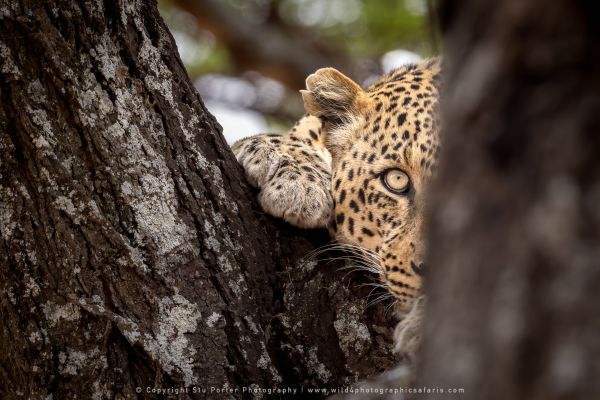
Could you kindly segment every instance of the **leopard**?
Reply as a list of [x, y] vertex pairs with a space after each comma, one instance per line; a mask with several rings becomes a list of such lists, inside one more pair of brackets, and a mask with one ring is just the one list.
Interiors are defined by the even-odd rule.
[[355, 255], [359, 253], [370, 271], [375, 272], [380, 282], [392, 299], [395, 311], [401, 319], [395, 330], [395, 350], [414, 360], [420, 344], [420, 330], [424, 309], [423, 280], [426, 273], [425, 216], [429, 187], [438, 165], [440, 148], [439, 97], [442, 66], [439, 57], [400, 67], [385, 74], [365, 89], [335, 68], [321, 68], [306, 78], [306, 89], [300, 90], [306, 113], [286, 134], [262, 134], [243, 139], [233, 144], [232, 150], [244, 169], [250, 183], [260, 189], [259, 202], [264, 211], [300, 228], [327, 228], [332, 238]]

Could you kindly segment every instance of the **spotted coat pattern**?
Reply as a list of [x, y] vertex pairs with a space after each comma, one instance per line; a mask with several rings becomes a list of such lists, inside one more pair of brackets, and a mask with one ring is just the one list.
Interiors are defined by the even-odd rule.
[[397, 311], [408, 312], [420, 294], [424, 269], [423, 215], [427, 194], [427, 185], [436, 168], [439, 151], [438, 92], [441, 65], [437, 58], [402, 67], [387, 74], [365, 90], [335, 69], [324, 68], [307, 77], [307, 88], [302, 93], [308, 116], [302, 119], [290, 132], [280, 136], [260, 135], [245, 139], [235, 144], [233, 149], [252, 183], [261, 188], [260, 201], [264, 210], [297, 226], [308, 228], [326, 226], [338, 242], [357, 246], [369, 253], [376, 262], [381, 281], [395, 297]]

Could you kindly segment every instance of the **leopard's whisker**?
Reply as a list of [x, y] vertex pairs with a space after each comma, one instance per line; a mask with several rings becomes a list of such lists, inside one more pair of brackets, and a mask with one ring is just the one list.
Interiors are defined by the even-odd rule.
[[346, 243], [338, 243], [342, 246], [347, 250], [354, 249], [363, 253], [366, 253], [380, 260], [382, 259], [380, 255], [375, 252], [371, 250], [365, 248], [359, 245]]
[[[321, 259], [321, 261], [332, 262], [338, 260], [344, 260], [354, 262], [359, 264], [362, 268], [380, 276], [381, 272], [378, 264], [367, 258], [362, 255], [356, 254], [348, 254], [344, 255], [335, 257], [329, 257]], [[301, 260], [299, 265], [303, 265], [309, 261], [306, 260]]]
[[[323, 260], [334, 259], [344, 259], [353, 260], [365, 263], [377, 268], [375, 269], [379, 268], [380, 263], [379, 261], [366, 256], [364, 254], [353, 252], [347, 252], [347, 254], [341, 256], [333, 257], [329, 257]], [[302, 264], [315, 260], [316, 256], [315, 258], [307, 259], [303, 259], [299, 261]]]
[[370, 260], [366, 260], [357, 256], [349, 255], [343, 255], [341, 256], [333, 257], [329, 257], [321, 259], [319, 260], [321, 261], [325, 261], [328, 263], [338, 260], [343, 260], [357, 262], [363, 264], [368, 265], [376, 269], [378, 268], [377, 264], [370, 262]]
[[350, 270], [342, 277], [342, 281], [343, 280], [350, 274], [354, 272], [361, 272], [365, 270], [360, 268], [359, 268], [355, 268]]
[[330, 246], [334, 246], [337, 245], [337, 242], [333, 241], [331, 242], [326, 244], [315, 249], [314, 249], [305, 255], [304, 258], [312, 257], [316, 254], [319, 254], [327, 250]]
[[[378, 287], [373, 287], [367, 296], [367, 301], [369, 304], [369, 300], [368, 300], [371, 296], [374, 291], [378, 289]], [[386, 292], [385, 290], [384, 294], [389, 292], [387, 292], [387, 289], [388, 288], [383, 288], [386, 289]]]
[[381, 275], [381, 272], [377, 265], [374, 265], [363, 260], [357, 260], [353, 258], [340, 258], [357, 263], [349, 266], [341, 267], [338, 269], [343, 270], [348, 269], [354, 267], [356, 267], [362, 270], [367, 271], [376, 275]]
[[384, 318], [387, 317], [387, 313], [398, 303], [398, 300], [396, 299], [386, 307], [384, 314]]
[[393, 295], [388, 292], [381, 295], [374, 300], [367, 304], [367, 308], [375, 306], [375, 305], [380, 303], [391, 298], [394, 298]]
[[369, 286], [381, 288], [386, 290], [388, 289], [387, 285], [380, 283], [362, 283], [364, 284], [360, 284], [359, 287]]
[[373, 288], [372, 289], [367, 296], [367, 300], [368, 300], [373, 292], [378, 289], [383, 289], [384, 293], [391, 294], [388, 285], [385, 283], [376, 282], [373, 282], [369, 283], [365, 283], [360, 286], [370, 286]]
[[349, 244], [344, 243], [332, 242], [313, 250], [303, 257], [303, 259], [311, 259], [327, 251], [332, 251], [339, 250], [349, 252], [354, 254], [358, 254], [372, 258], [377, 261], [382, 261], [382, 258], [376, 253], [370, 250], [355, 245]]
[[360, 272], [364, 273], [366, 272], [375, 275], [376, 273], [375, 271], [364, 266], [357, 266], [353, 265], [355, 266], [347, 267], [339, 270], [341, 270], [348, 271], [343, 275], [342, 279], [344, 279], [349, 275], [352, 273], [356, 272]]

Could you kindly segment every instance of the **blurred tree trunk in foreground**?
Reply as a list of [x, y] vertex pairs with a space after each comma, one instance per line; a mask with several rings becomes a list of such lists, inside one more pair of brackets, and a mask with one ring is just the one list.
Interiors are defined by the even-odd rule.
[[[441, 1], [440, 14], [445, 41], [446, 80], [443, 116], [445, 139], [438, 184], [433, 197], [430, 242], [429, 306], [419, 384], [443, 388], [462, 387], [466, 391], [459, 399], [600, 399], [600, 173], [600, 14], [597, 2], [560, 0], [454, 1]], [[441, 398], [437, 393], [426, 398]]]
[[215, 398], [209, 387], [236, 389], [342, 385], [393, 366], [383, 306], [365, 313], [365, 291], [353, 291], [344, 284], [335, 265], [295, 264], [298, 259], [313, 248], [306, 234], [268, 220], [260, 213], [214, 118], [207, 112], [185, 73], [172, 39], [159, 16], [154, 3], [142, 1], [115, 2], [2, 2], [0, 6], [0, 253], [0, 398], [21, 398], [133, 398], [138, 388], [146, 398], [148, 388], [179, 388], [192, 385], [210, 392], [181, 397]]

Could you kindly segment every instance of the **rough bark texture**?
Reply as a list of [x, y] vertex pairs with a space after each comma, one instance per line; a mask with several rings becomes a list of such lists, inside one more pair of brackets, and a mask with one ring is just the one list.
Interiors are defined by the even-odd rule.
[[[443, 102], [445, 136], [438, 184], [434, 194], [428, 284], [429, 304], [419, 382], [425, 386], [465, 388], [461, 399], [600, 399], [600, 231], [600, 53], [599, 10], [596, 2], [559, 0], [442, 1], [440, 12], [444, 34], [446, 84]], [[438, 393], [426, 398], [441, 398]]]
[[[22, 0], [0, 2], [0, 321], [0, 398], [109, 398], [156, 397], [147, 388], [191, 387], [182, 397], [215, 398], [210, 387], [239, 389], [232, 397], [241, 398], [243, 387], [263, 388], [342, 385], [389, 368], [395, 361], [390, 354], [390, 324], [383, 306], [365, 311], [367, 288], [355, 291], [334, 265], [296, 264], [315, 244], [327, 241], [325, 232], [316, 236], [264, 218], [216, 124], [187, 78], [171, 37], [158, 14], [155, 3], [146, 1], [44, 2]], [[192, 394], [193, 385], [209, 392]]]

